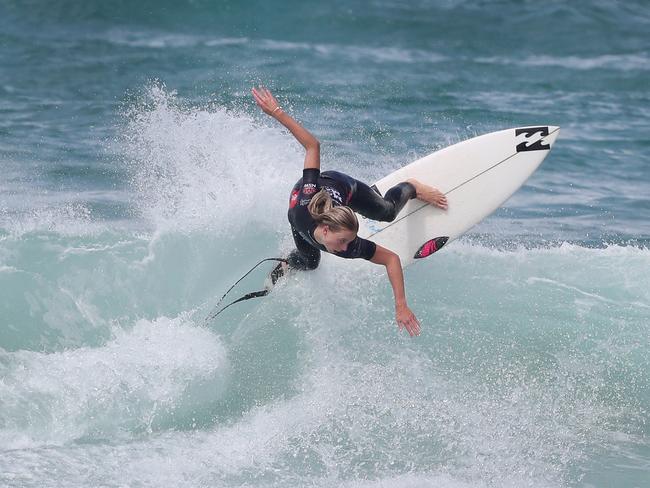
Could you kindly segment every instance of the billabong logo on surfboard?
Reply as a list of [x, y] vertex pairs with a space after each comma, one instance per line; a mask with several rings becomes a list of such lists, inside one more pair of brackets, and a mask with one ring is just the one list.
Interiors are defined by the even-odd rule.
[[[549, 127], [530, 127], [526, 128], [515, 129], [515, 136], [525, 135], [526, 140], [516, 146], [516, 151], [519, 152], [543, 150], [550, 150], [550, 145], [542, 143], [543, 138], [549, 135]], [[540, 138], [531, 143], [530, 139], [538, 133], [540, 134]]]
[[444, 236], [432, 239], [424, 243], [417, 251], [414, 256], [415, 259], [419, 259], [427, 257], [441, 249], [445, 245], [449, 238], [450, 237]]

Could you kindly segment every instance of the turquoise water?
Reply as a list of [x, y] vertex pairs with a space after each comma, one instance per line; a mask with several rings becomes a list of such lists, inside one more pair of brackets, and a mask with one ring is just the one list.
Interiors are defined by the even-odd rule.
[[[0, 3], [0, 246], [0, 486], [21, 487], [288, 487], [644, 487], [650, 478], [650, 277], [650, 157], [650, 37], [650, 9], [645, 2], [476, 1], [269, 2], [48, 2], [33, 0]], [[259, 113], [248, 92], [258, 82], [271, 86], [284, 107], [322, 140], [323, 166], [372, 181], [421, 155], [476, 135], [513, 126], [549, 124], [562, 126], [561, 136], [543, 166], [506, 205], [460, 240], [406, 271], [407, 295], [424, 331], [416, 340], [397, 333], [389, 284], [381, 268], [326, 256], [317, 272], [295, 275], [265, 299], [238, 305], [206, 325], [204, 319], [224, 291], [262, 257], [285, 254], [292, 246], [286, 218], [287, 191], [300, 175], [302, 152], [290, 135]], [[237, 294], [258, 289], [266, 268], [239, 285]]]

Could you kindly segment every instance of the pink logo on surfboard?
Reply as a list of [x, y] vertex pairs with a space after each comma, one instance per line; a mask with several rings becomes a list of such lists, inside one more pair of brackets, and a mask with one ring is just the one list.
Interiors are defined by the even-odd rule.
[[444, 236], [432, 239], [424, 243], [417, 251], [414, 256], [415, 259], [419, 259], [427, 257], [441, 249], [445, 245], [449, 238], [450, 237]]

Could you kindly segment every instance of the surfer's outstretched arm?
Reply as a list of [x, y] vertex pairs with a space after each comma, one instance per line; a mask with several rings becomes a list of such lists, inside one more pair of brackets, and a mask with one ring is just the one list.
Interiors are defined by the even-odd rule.
[[275, 98], [267, 88], [252, 88], [252, 93], [255, 100], [265, 113], [273, 117], [286, 127], [304, 148], [306, 152], [304, 166], [305, 169], [311, 168], [320, 169], [320, 143], [311, 133], [290, 116], [283, 111]]
[[370, 261], [376, 264], [381, 264], [385, 266], [394, 294], [395, 299], [396, 319], [399, 326], [400, 330], [405, 327], [411, 336], [419, 335], [420, 331], [420, 325], [417, 319], [413, 313], [409, 308], [406, 301], [403, 275], [402, 271], [401, 262], [398, 255], [391, 251], [377, 244], [374, 256]]

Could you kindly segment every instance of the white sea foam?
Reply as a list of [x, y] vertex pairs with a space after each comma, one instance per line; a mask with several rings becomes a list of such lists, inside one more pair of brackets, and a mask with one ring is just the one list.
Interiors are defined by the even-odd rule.
[[494, 57], [478, 58], [477, 62], [496, 64], [502, 64], [507, 65], [511, 64], [527, 66], [538, 66], [542, 67], [553, 66], [582, 71], [598, 69], [611, 69], [623, 71], [646, 71], [650, 70], [650, 58], [644, 53], [629, 53], [631, 54], [603, 55], [590, 57], [568, 56], [557, 56], [541, 55], [529, 56], [522, 59], [511, 57]]
[[159, 227], [174, 228], [179, 230], [208, 229], [212, 232], [227, 233], [240, 226], [261, 225], [277, 226], [285, 221], [286, 201], [278, 197], [278, 191], [287, 191], [301, 175], [302, 155], [288, 135], [275, 126], [269, 127], [256, 122], [248, 116], [231, 112], [219, 107], [192, 108], [182, 106], [173, 92], [166, 91], [163, 86], [155, 85], [149, 90], [147, 104], [132, 108], [122, 139], [127, 160], [133, 172], [133, 188], [138, 191], [141, 211]]
[[133, 31], [125, 29], [118, 29], [114, 28], [98, 37], [114, 44], [132, 47], [141, 47], [154, 49], [171, 48], [187, 48], [197, 46], [203, 42], [202, 37], [193, 35], [164, 33], [152, 31], [150, 32], [138, 30], [139, 31]]
[[77, 439], [100, 439], [137, 431], [152, 431], [191, 415], [194, 409], [219, 398], [227, 382], [228, 366], [225, 349], [213, 334], [179, 317], [175, 319], [141, 320], [130, 330], [115, 329], [115, 337], [103, 346], [95, 348], [81, 348], [48, 354], [24, 351], [2, 354], [1, 413], [2, 418], [0, 436], [3, 449], [15, 449], [54, 444], [65, 444]]
[[260, 41], [259, 47], [270, 50], [310, 51], [321, 57], [344, 59], [352, 61], [370, 61], [380, 63], [437, 63], [447, 61], [447, 57], [437, 53], [421, 49], [412, 49], [389, 46], [344, 45], [331, 43], [315, 43], [282, 41], [270, 39]]
[[1, 228], [15, 236], [36, 232], [51, 232], [63, 235], [73, 236], [88, 235], [97, 235], [110, 229], [110, 224], [93, 218], [92, 213], [88, 206], [83, 203], [68, 202], [54, 205], [42, 206], [33, 206], [27, 210], [18, 212], [0, 208], [0, 224]]

